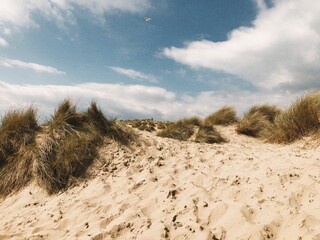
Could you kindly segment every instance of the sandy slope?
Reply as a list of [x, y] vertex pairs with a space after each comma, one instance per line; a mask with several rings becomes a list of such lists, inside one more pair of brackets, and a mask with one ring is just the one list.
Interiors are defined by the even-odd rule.
[[0, 239], [145, 239], [290, 239], [320, 239], [320, 148], [306, 139], [286, 146], [267, 144], [255, 139], [235, 134], [234, 127], [220, 127], [219, 131], [231, 141], [229, 143], [208, 145], [159, 138], [147, 133], [141, 133], [141, 144], [130, 149], [119, 148], [113, 144], [106, 145], [101, 151], [100, 167], [95, 178], [58, 195], [49, 197], [41, 190], [32, 184], [23, 191], [0, 202]]

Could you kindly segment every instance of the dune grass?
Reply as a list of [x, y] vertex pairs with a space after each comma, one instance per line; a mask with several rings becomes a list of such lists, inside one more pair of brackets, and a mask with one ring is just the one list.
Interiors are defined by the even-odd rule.
[[68, 98], [61, 102], [51, 118], [44, 125], [38, 126], [35, 108], [31, 107], [25, 110], [14, 110], [10, 111], [3, 116], [0, 127], [0, 196], [5, 196], [24, 187], [34, 178], [39, 186], [46, 189], [49, 194], [56, 193], [70, 186], [71, 180], [86, 177], [87, 170], [91, 165], [98, 154], [98, 149], [102, 144], [105, 137], [110, 138], [116, 141], [120, 144], [128, 144], [135, 139], [135, 135], [117, 123], [115, 119], [110, 120], [106, 118], [95, 102], [91, 103], [86, 112], [78, 112], [75, 106]]
[[207, 125], [228, 125], [236, 123], [238, 121], [234, 107], [228, 106], [224, 106], [226, 107], [223, 107], [217, 111], [208, 116], [204, 119], [204, 124]]
[[266, 104], [262, 105], [256, 105], [250, 108], [250, 109], [238, 123], [236, 129], [236, 131], [240, 134], [244, 134], [249, 136], [258, 137], [263, 135], [263, 131], [264, 131], [270, 127], [274, 121], [275, 117], [280, 114], [281, 110], [276, 107], [277, 106]]
[[215, 128], [211, 125], [203, 125], [202, 127], [201, 125], [196, 136], [195, 142], [204, 143], [211, 143], [209, 144], [216, 143], [221, 143], [226, 142], [226, 141]]
[[42, 136], [42, 140], [38, 146], [38, 157], [34, 167], [35, 174], [38, 184], [46, 189], [48, 193], [55, 193], [68, 186], [70, 177], [81, 177], [85, 176], [87, 170], [97, 156], [99, 147], [102, 143], [104, 137], [108, 137], [122, 144], [128, 144], [132, 138], [131, 134], [126, 132], [116, 123], [115, 119], [111, 120], [107, 119], [95, 102], [92, 102], [86, 112], [82, 113], [76, 111], [76, 106], [71, 103], [67, 98], [58, 107], [51, 119], [47, 124], [47, 130]]
[[157, 133], [157, 137], [158, 136], [166, 138], [170, 138], [182, 141], [187, 141], [194, 133], [195, 127], [200, 125], [201, 124], [201, 120], [199, 118], [195, 117], [190, 117], [192, 118], [184, 118], [177, 121], [171, 124], [168, 124], [166, 128]]
[[34, 150], [36, 133], [40, 130], [37, 121], [36, 111], [34, 107], [30, 107], [25, 110], [11, 110], [4, 115], [1, 121], [0, 132], [0, 174], [1, 178], [0, 185], [0, 195], [3, 196], [10, 194], [12, 192], [19, 190], [28, 184], [32, 177], [31, 170], [34, 157]]
[[153, 119], [143, 119], [139, 120], [138, 119], [134, 120], [131, 120], [127, 122], [130, 123], [133, 128], [136, 128], [142, 131], [145, 131], [152, 132], [156, 131], [156, 124]]
[[[21, 189], [33, 179], [51, 195], [69, 187], [73, 179], [85, 178], [89, 168], [98, 155], [98, 151], [105, 138], [109, 138], [126, 145], [135, 140], [135, 135], [114, 119], [107, 119], [96, 103], [92, 102], [85, 112], [78, 112], [75, 106], [68, 98], [60, 103], [53, 115], [45, 124], [38, 126], [37, 115], [34, 107], [30, 107], [24, 110], [10, 110], [1, 118], [0, 127], [0, 196], [4, 196]], [[318, 135], [320, 127], [320, 92], [312, 92], [303, 96], [284, 111], [280, 111], [276, 106], [268, 105], [253, 106], [238, 124], [236, 129], [238, 133], [261, 137], [272, 143], [289, 143], [308, 135], [313, 134]], [[219, 143], [227, 141], [215, 130], [213, 124], [230, 124], [236, 121], [235, 110], [230, 107], [225, 107], [209, 116], [203, 122], [199, 117], [184, 118], [174, 122], [167, 122], [162, 124], [158, 136], [185, 141], [190, 140], [191, 136], [195, 135], [195, 141], [203, 143]], [[147, 124], [156, 128], [157, 124], [152, 121]]]
[[179, 119], [176, 123], [176, 124], [185, 125], [197, 126], [201, 126], [202, 125], [202, 121], [198, 116], [194, 116], [192, 117]]
[[221, 143], [226, 141], [212, 125], [204, 124], [203, 120], [196, 116], [193, 117], [183, 118], [171, 124], [167, 125], [168, 126], [157, 134], [157, 135], [161, 137], [170, 138], [182, 141], [188, 141], [196, 132], [195, 138], [195, 142], [202, 143]]
[[295, 102], [287, 109], [276, 117], [273, 124], [268, 128], [264, 135], [267, 141], [275, 143], [289, 143], [308, 135], [315, 133], [319, 131], [320, 125], [320, 92], [310, 92], [299, 99]]
[[103, 136], [107, 136], [107, 137], [111, 138], [121, 144], [126, 145], [135, 140], [136, 139], [136, 135], [129, 129], [119, 125], [116, 120], [115, 118], [111, 119], [107, 119], [100, 108], [98, 107], [96, 102], [92, 101], [85, 115], [89, 124], [92, 124], [97, 132]]
[[170, 138], [182, 141], [186, 141], [193, 135], [194, 131], [194, 126], [184, 123], [176, 123], [169, 125], [167, 128], [159, 132], [157, 135], [158, 136], [166, 138]]

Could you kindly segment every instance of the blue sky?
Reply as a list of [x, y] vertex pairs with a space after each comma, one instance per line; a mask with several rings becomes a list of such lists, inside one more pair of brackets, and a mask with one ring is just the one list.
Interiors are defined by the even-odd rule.
[[[41, 116], [49, 115], [62, 99], [70, 97], [79, 105], [79, 109], [85, 108], [92, 99], [96, 99], [106, 114], [121, 118], [150, 118], [173, 120], [180, 117], [196, 115], [204, 116], [225, 105], [234, 105], [240, 114], [255, 104], [268, 103], [286, 106], [303, 92], [319, 88], [320, 62], [320, 19], [318, 15], [320, 4], [310, 0], [230, 0], [226, 1], [218, 0], [86, 0], [2, 0], [0, 7], [0, 113], [6, 112], [10, 107], [18, 107], [36, 104]], [[144, 17], [151, 17], [152, 21], [145, 21]]]

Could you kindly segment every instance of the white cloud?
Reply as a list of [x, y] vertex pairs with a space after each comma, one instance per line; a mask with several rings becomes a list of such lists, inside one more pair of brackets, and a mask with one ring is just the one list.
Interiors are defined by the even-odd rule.
[[302, 80], [308, 85], [319, 82], [320, 72], [320, 1], [308, 0], [274, 0], [271, 8], [266, 9], [264, 1], [260, 0], [255, 0], [262, 11], [259, 12], [254, 22], [252, 27], [241, 27], [232, 31], [229, 35], [227, 40], [222, 42], [214, 42], [205, 40], [190, 42], [183, 48], [170, 47], [163, 50], [163, 55], [176, 61], [194, 68], [206, 68], [224, 72], [238, 76], [251, 82], [257, 86], [268, 89], [283, 88], [291, 86], [292, 89], [299, 84], [303, 88]]
[[141, 13], [150, 7], [150, 0], [74, 0], [1, 0], [0, 9], [0, 25], [11, 24], [20, 27], [38, 26], [37, 25], [33, 18], [33, 14], [37, 13], [50, 20], [54, 20], [58, 22], [58, 24], [62, 25], [66, 22], [73, 22], [74, 20], [73, 14], [77, 7], [87, 10], [97, 17], [101, 18], [103, 21], [103, 14], [110, 13], [117, 11], [121, 11], [133, 13]]
[[126, 76], [130, 78], [142, 81], [147, 81], [153, 83], [157, 83], [158, 81], [157, 77], [153, 75], [147, 74], [142, 73], [132, 69], [127, 69], [119, 67], [115, 67], [109, 66], [109, 68], [118, 73]]
[[66, 74], [66, 73], [55, 68], [50, 66], [46, 66], [35, 63], [28, 62], [24, 62], [19, 60], [14, 59], [0, 58], [0, 65], [10, 68], [16, 68], [14, 67], [20, 68], [29, 69], [39, 73], [58, 74], [58, 75], [62, 74], [62, 75]]
[[265, 0], [254, 0], [255, 3], [259, 11], [263, 11], [267, 9], [267, 6]]
[[3, 33], [6, 35], [11, 35], [11, 29], [8, 28], [4, 28]]
[[41, 118], [48, 117], [52, 114], [57, 104], [65, 98], [69, 97], [75, 101], [81, 110], [85, 109], [91, 100], [95, 99], [108, 116], [124, 118], [151, 118], [166, 120], [174, 120], [179, 118], [188, 116], [199, 115], [203, 117], [215, 111], [219, 108], [225, 105], [234, 105], [240, 114], [245, 111], [254, 104], [266, 103], [266, 99], [271, 99], [268, 103], [283, 106], [288, 105], [297, 96], [290, 94], [276, 94], [271, 92], [255, 93], [243, 91], [233, 92], [217, 92], [211, 91], [201, 92], [196, 95], [191, 95], [187, 94], [179, 95], [160, 87], [137, 85], [106, 84], [90, 83], [74, 85], [33, 85], [11, 84], [0, 81], [0, 114], [2, 114], [11, 107], [22, 107], [34, 104], [38, 107]]
[[3, 47], [8, 46], [8, 44], [6, 40], [0, 37], [0, 46], [1, 46]]

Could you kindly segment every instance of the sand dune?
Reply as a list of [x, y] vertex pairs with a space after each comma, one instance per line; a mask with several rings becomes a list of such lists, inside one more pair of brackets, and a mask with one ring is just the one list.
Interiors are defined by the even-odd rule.
[[251, 239], [320, 239], [320, 149], [316, 143], [307, 138], [290, 145], [280, 145], [268, 144], [256, 139], [236, 134], [234, 126], [216, 128], [230, 141], [223, 144], [201, 144], [160, 138], [146, 132], [139, 132], [140, 141], [130, 148], [119, 147], [114, 143], [107, 144], [100, 150], [100, 157], [96, 164], [93, 177], [66, 191], [54, 196], [49, 196], [34, 184], [0, 202], [0, 239], [91, 239], [95, 240], [106, 239], [137, 239], [141, 240], [158, 239]]

